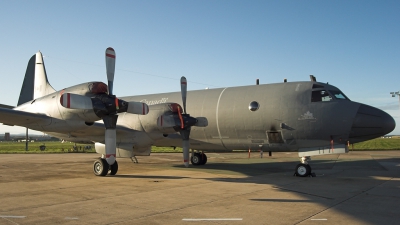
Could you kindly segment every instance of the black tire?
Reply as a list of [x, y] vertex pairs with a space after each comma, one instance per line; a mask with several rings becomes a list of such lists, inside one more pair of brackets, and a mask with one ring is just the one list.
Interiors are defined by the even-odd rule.
[[191, 156], [191, 161], [192, 165], [201, 165], [201, 155], [198, 153], [194, 153], [192, 157]]
[[108, 172], [109, 168], [109, 166], [106, 160], [102, 158], [99, 158], [94, 162], [93, 167], [93, 171], [96, 176], [106, 176]]
[[205, 153], [201, 153], [203, 154], [200, 154], [201, 160], [201, 164], [199, 165], [205, 165], [207, 162], [207, 157]]
[[113, 165], [110, 165], [109, 173], [107, 174], [112, 175], [116, 175], [118, 171], [118, 164], [116, 160]]
[[306, 177], [310, 175], [311, 173], [311, 167], [307, 164], [303, 164], [301, 163], [297, 165], [296, 168], [295, 172], [296, 176], [302, 177]]

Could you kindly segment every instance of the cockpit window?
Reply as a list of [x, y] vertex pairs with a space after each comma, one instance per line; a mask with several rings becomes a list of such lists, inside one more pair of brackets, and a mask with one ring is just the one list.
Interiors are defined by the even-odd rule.
[[334, 99], [344, 100], [348, 100], [348, 99], [342, 92], [335, 90], [330, 90], [329, 92], [336, 98]]
[[333, 99], [330, 95], [326, 90], [314, 90], [316, 91], [312, 91], [311, 102], [319, 102], [323, 101], [324, 102], [328, 101], [332, 101]]

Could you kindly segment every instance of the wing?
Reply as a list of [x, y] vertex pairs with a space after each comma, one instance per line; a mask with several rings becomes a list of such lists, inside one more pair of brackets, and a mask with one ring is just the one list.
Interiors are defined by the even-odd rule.
[[[27, 127], [32, 129], [42, 131], [56, 137], [67, 140], [71, 141], [82, 142], [97, 142], [104, 143], [104, 123], [95, 122], [93, 125], [67, 132], [63, 133], [64, 132], [50, 132], [46, 129], [41, 129], [41, 128], [51, 124], [53, 119], [55, 121], [60, 119], [53, 118], [43, 114], [39, 114], [4, 108], [0, 108], [0, 123], [3, 123], [4, 125], [17, 126]], [[121, 125], [117, 125], [116, 128], [119, 142], [132, 142], [132, 136], [137, 136], [139, 132], [140, 134], [144, 133]]]
[[[96, 121], [93, 125], [78, 129], [74, 129], [73, 131], [65, 133], [53, 132], [44, 132], [56, 137], [68, 141], [80, 143], [78, 142], [92, 142], [90, 143], [96, 142], [105, 143], [104, 129], [104, 124]], [[118, 142], [127, 142], [132, 141], [132, 136], [136, 135], [141, 132], [139, 131], [125, 127], [126, 126], [116, 125], [117, 136]]]
[[51, 122], [52, 118], [46, 115], [27, 112], [21, 111], [5, 108], [0, 108], [0, 122], [4, 124], [5, 125], [14, 125], [26, 127], [31, 128], [29, 127], [43, 126], [47, 125], [52, 123]]

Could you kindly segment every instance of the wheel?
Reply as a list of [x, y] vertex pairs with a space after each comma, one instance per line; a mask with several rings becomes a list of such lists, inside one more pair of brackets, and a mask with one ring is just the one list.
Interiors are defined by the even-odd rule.
[[98, 158], [94, 163], [93, 167], [93, 171], [96, 176], [106, 176], [108, 172], [109, 168], [109, 166], [106, 160], [102, 158]]
[[201, 164], [199, 165], [205, 165], [207, 162], [207, 157], [205, 153], [201, 153], [203, 154], [200, 154], [201, 160]]
[[109, 175], [116, 175], [116, 174], [118, 170], [118, 164], [116, 160], [113, 165], [110, 165], [110, 168], [108, 172]]
[[201, 155], [198, 153], [194, 153], [192, 157], [191, 156], [191, 161], [192, 165], [201, 165]]
[[305, 177], [309, 176], [311, 173], [311, 167], [307, 164], [298, 164], [295, 171], [296, 176]]

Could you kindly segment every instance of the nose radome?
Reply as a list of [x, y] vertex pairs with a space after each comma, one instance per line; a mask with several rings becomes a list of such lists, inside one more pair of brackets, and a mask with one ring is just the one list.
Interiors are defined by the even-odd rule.
[[354, 143], [368, 140], [382, 136], [389, 133], [394, 130], [395, 126], [395, 121], [390, 115], [385, 112], [381, 110], [367, 105], [361, 104], [354, 119], [349, 138], [351, 143]]

